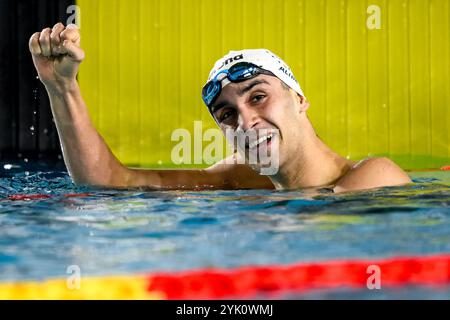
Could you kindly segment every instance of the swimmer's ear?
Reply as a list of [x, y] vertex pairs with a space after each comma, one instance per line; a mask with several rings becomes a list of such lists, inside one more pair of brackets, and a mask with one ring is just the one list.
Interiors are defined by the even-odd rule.
[[299, 103], [299, 112], [305, 112], [309, 107], [309, 103], [304, 96], [300, 95], [301, 94], [296, 94], [296, 98], [298, 99]]

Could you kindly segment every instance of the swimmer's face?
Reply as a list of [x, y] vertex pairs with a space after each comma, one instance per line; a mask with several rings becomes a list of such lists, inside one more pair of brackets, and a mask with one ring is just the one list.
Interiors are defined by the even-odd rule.
[[267, 129], [271, 132], [277, 132], [272, 137], [267, 144], [274, 144], [276, 138], [279, 149], [279, 167], [283, 166], [283, 163], [289, 159], [289, 154], [299, 150], [295, 150], [296, 142], [300, 137], [301, 129], [299, 124], [302, 111], [306, 111], [308, 104], [304, 97], [299, 96], [296, 92], [285, 86], [277, 77], [266, 75], [260, 75], [256, 77], [239, 83], [230, 83], [223, 88], [220, 95], [214, 103], [211, 109], [214, 117], [225, 135], [227, 130], [231, 130], [237, 134], [251, 130], [256, 130]]

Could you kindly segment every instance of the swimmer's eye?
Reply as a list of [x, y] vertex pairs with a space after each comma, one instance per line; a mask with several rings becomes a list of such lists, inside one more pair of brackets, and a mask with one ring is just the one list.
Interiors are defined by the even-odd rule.
[[265, 95], [260, 94], [255, 96], [250, 100], [254, 103], [256, 103], [264, 99], [265, 97]]
[[228, 118], [234, 115], [235, 111], [234, 110], [230, 110], [225, 112], [220, 116], [219, 121], [222, 122], [223, 122]]

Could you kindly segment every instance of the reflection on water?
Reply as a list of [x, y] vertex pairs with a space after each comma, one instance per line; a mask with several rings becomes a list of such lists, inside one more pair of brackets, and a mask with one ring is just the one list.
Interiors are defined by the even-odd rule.
[[[100, 275], [144, 272], [160, 270], [179, 270], [212, 266], [231, 267], [252, 264], [278, 264], [346, 258], [378, 258], [399, 255], [417, 255], [450, 252], [450, 172], [433, 172], [414, 177], [415, 184], [404, 187], [394, 187], [344, 194], [334, 194], [325, 189], [287, 192], [264, 190], [226, 191], [183, 191], [99, 190], [73, 187], [67, 174], [59, 171], [48, 172], [41, 168], [26, 175], [22, 168], [9, 167], [0, 171], [0, 280], [39, 279], [65, 276], [68, 265], [78, 265], [84, 274]], [[47, 194], [51, 198], [26, 201], [11, 201], [7, 197], [15, 194]], [[74, 193], [90, 193], [82, 197], [67, 197], [63, 195]]]

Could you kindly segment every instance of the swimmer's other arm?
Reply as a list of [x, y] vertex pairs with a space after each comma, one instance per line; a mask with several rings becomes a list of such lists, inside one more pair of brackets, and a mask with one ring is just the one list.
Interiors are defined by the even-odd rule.
[[86, 56], [80, 46], [80, 34], [78, 28], [74, 25], [65, 26], [61, 23], [57, 23], [52, 29], [47, 28], [32, 35], [29, 42], [29, 48], [40, 79], [45, 86], [49, 96], [52, 110], [60, 140], [65, 163], [72, 179], [76, 184], [111, 187], [187, 188], [187, 189], [207, 187], [220, 189], [251, 188], [274, 188], [269, 179], [256, 173], [247, 166], [220, 163], [205, 170], [141, 170], [129, 168], [121, 164], [111, 151], [90, 120], [87, 107], [82, 97], [76, 78], [80, 64]]

